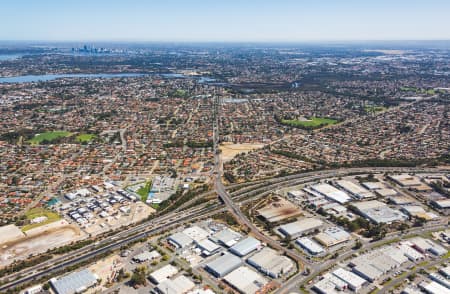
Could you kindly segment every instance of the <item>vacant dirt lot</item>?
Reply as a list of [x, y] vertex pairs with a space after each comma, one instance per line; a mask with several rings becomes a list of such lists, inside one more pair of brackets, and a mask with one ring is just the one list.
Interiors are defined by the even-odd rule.
[[244, 153], [246, 153], [253, 150], [263, 148], [265, 144], [254, 144], [246, 143], [240, 144], [226, 143], [222, 143], [219, 148], [222, 152], [221, 157], [224, 162], [229, 161], [234, 158], [237, 154]]
[[0, 267], [6, 266], [15, 260], [19, 260], [27, 258], [31, 254], [43, 253], [49, 249], [61, 246], [70, 243], [70, 242], [84, 238], [85, 234], [80, 231], [78, 227], [67, 223], [66, 221], [62, 220], [63, 221], [58, 221], [51, 224], [27, 231], [27, 236], [14, 241], [2, 244], [0, 250]]

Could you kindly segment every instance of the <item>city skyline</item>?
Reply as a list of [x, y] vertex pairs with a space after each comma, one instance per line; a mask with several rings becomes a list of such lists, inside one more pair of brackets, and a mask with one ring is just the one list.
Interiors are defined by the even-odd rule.
[[146, 3], [136, 0], [126, 3], [119, 1], [97, 1], [93, 3], [83, 0], [70, 3], [62, 3], [52, 0], [35, 2], [23, 0], [2, 4], [0, 25], [3, 29], [0, 33], [0, 40], [23, 41], [27, 40], [64, 41], [137, 41], [166, 42], [301, 42], [342, 41], [413, 40], [450, 40], [450, 21], [446, 15], [450, 8], [450, 2], [435, 0], [426, 2], [418, 1], [398, 1], [394, 3], [384, 0], [371, 3], [364, 1], [322, 1], [318, 3], [303, 1], [247, 1], [243, 3], [234, 0], [225, 2], [211, 1], [170, 1]]

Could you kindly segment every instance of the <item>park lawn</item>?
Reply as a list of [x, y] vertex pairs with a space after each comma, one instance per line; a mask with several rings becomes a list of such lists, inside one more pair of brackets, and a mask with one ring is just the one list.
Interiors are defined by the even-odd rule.
[[153, 182], [149, 181], [144, 184], [146, 185], [141, 186], [136, 192], [140, 197], [141, 195], [141, 200], [144, 202], [146, 202], [149, 193]]
[[68, 137], [68, 136], [72, 135], [72, 133], [67, 131], [48, 131], [50, 132], [46, 132], [39, 134], [36, 135], [31, 139], [28, 141], [32, 144], [39, 144], [43, 142], [43, 141], [47, 141], [50, 142], [56, 139], [64, 137]]
[[51, 223], [57, 221], [62, 218], [58, 215], [58, 214], [50, 210], [43, 208], [34, 208], [25, 213], [27, 220], [31, 220], [37, 217], [46, 216], [47, 220], [40, 223], [31, 224], [25, 225], [22, 229], [24, 232], [31, 229]]
[[306, 121], [294, 120], [282, 120], [282, 123], [288, 125], [296, 127], [296, 126], [303, 127], [313, 127], [311, 128], [319, 127], [327, 125], [332, 125], [337, 123], [338, 121], [334, 119], [328, 118], [313, 117]]
[[76, 136], [76, 141], [82, 143], [87, 143], [91, 141], [97, 137], [95, 134], [80, 134]]

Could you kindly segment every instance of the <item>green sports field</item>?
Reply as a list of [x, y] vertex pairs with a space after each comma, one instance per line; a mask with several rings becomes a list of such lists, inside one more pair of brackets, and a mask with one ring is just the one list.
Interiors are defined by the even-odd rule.
[[87, 143], [91, 141], [97, 137], [95, 134], [80, 134], [76, 136], [76, 141], [82, 143]]
[[46, 132], [39, 134], [36, 135], [31, 139], [28, 141], [32, 144], [40, 144], [44, 142], [45, 141], [50, 142], [57, 139], [70, 136], [72, 133], [65, 131], [48, 131], [50, 132]]
[[289, 125], [295, 127], [316, 128], [328, 125], [332, 125], [337, 123], [338, 121], [334, 119], [328, 118], [313, 117], [306, 120], [282, 120], [282, 124]]

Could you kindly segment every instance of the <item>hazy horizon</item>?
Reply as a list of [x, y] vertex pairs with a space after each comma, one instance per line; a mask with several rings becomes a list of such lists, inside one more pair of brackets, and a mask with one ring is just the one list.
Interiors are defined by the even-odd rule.
[[281, 1], [251, 0], [244, 2], [235, 0], [223, 1], [209, 1], [193, 0], [189, 1], [173, 0], [159, 2], [131, 0], [126, 2], [116, 0], [108, 1], [103, 0], [91, 2], [84, 0], [69, 3], [53, 0], [34, 1], [20, 0], [1, 4], [0, 25], [4, 29], [0, 31], [0, 40], [16, 41], [75, 42], [127, 42], [238, 43], [284, 43], [325, 42], [422, 41], [450, 40], [450, 19], [448, 15], [450, 3], [442, 0], [418, 1], [394, 1], [380, 0], [375, 3], [355, 0], [335, 1], [326, 0], [316, 3], [305, 1], [279, 0]]

